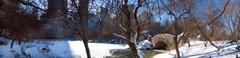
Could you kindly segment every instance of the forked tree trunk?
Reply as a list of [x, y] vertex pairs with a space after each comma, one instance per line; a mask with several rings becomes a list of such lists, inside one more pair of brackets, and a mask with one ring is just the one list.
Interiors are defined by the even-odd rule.
[[[126, 31], [125, 35], [126, 33], [125, 38], [131, 50], [134, 57], [135, 58], [142, 58], [142, 55], [139, 53], [141, 53], [139, 49], [138, 51], [136, 40], [139, 34], [137, 33], [139, 32], [135, 32], [135, 36], [133, 37], [131, 37], [132, 31], [134, 31], [130, 28], [132, 27], [131, 22], [132, 22], [131, 18], [132, 14], [130, 12], [128, 5], [128, 0], [125, 0], [124, 3], [122, 11], [123, 11], [125, 16], [127, 20], [126, 24], [125, 22], [126, 27]], [[137, 19], [136, 17], [135, 19]], [[125, 29], [124, 27], [123, 29]]]

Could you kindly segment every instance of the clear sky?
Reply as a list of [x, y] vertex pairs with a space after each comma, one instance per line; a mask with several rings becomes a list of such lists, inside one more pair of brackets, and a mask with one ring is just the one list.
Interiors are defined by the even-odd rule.
[[[220, 10], [222, 9], [222, 5], [225, 4], [221, 2], [223, 1], [227, 1], [225, 0], [194, 0], [196, 6], [195, 6], [197, 10], [201, 9], [200, 12], [205, 10], [209, 7], [206, 7], [210, 4], [214, 5], [211, 7], [216, 7], [216, 9]], [[172, 20], [171, 16], [167, 14], [169, 12], [165, 11], [162, 11], [162, 9], [160, 9], [161, 13], [160, 16], [158, 12], [160, 10], [156, 9], [158, 10], [150, 10], [152, 14], [153, 14], [156, 21], [160, 21], [161, 18], [161, 23], [163, 23], [167, 20], [171, 20], [170, 21]], [[100, 7], [104, 7], [106, 6], [105, 2], [102, 2], [105, 0], [95, 0], [94, 2], [90, 2], [90, 8], [89, 8], [92, 13], [96, 13], [98, 8]], [[31, 1], [35, 1], [37, 6], [38, 6], [43, 9], [47, 9], [47, 8], [43, 6], [48, 4], [46, 2], [47, 0], [33, 0]], [[147, 6], [151, 6], [156, 7], [158, 5], [162, 6], [161, 5], [161, 3], [157, 2], [152, 2]], [[140, 15], [144, 9], [145, 11], [146, 9], [146, 7], [141, 7], [139, 11], [138, 10], [138, 15]], [[129, 0], [129, 4], [135, 4], [135, 5], [137, 4], [137, 0]], [[201, 16], [204, 15], [205, 14], [200, 14], [196, 13], [193, 15], [197, 16]], [[166, 2], [166, 5], [168, 0], [163, 0], [165, 4]], [[40, 3], [40, 1], [46, 1], [44, 2], [46, 3]], [[160, 1], [158, 0], [148, 0], [151, 1]], [[31, 9], [30, 8], [29, 12], [33, 11]], [[27, 6], [25, 6], [21, 7], [24, 9], [26, 8], [23, 8]], [[230, 0], [233, 1], [239, 1], [237, 0]], [[217, 16], [219, 13], [216, 13]], [[40, 14], [43, 12], [38, 13]], [[214, 3], [209, 3], [212, 2]], [[71, 0], [67, 0], [69, 1]], [[69, 3], [71, 3], [70, 1]], [[194, 11], [196, 11], [195, 9]], [[203, 17], [199, 17], [201, 18]]]

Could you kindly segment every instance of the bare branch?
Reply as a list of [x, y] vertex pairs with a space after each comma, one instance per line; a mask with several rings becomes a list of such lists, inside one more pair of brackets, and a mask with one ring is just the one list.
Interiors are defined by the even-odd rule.
[[169, 14], [173, 15], [175, 17], [177, 16], [174, 14], [173, 13], [167, 6], [163, 1], [164, 0], [161, 0], [161, 2], [164, 6], [169, 12]]
[[125, 40], [127, 40], [127, 38], [125, 36], [114, 33], [112, 34], [114, 35]]
[[123, 30], [126, 32], [127, 32], [127, 29], [122, 26], [124, 25], [120, 24], [118, 26]]
[[45, 12], [48, 11], [37, 6], [32, 4], [33, 3], [27, 2], [23, 2], [25, 1], [20, 0], [20, 4], [21, 2], [22, 4], [31, 6], [40, 10]]
[[221, 15], [219, 15], [212, 20], [208, 23], [207, 24], [213, 23], [214, 22], [221, 16], [222, 16], [226, 9], [228, 4], [229, 4], [229, 0], [225, 3], [223, 11], [219, 14]]
[[185, 38], [183, 38], [185, 34], [186, 33], [180, 33], [182, 34], [178, 35], [177, 40], [178, 38], [177, 43], [178, 43]]

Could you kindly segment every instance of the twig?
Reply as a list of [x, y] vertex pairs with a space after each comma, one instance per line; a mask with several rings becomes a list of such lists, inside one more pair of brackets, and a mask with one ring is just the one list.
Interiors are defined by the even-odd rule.
[[28, 5], [38, 9], [42, 11], [46, 12], [47, 10], [41, 8], [32, 4], [32, 3], [21, 1], [23, 0], [20, 0], [20, 4], [21, 3], [24, 5]]
[[225, 3], [223, 11], [219, 14], [221, 15], [219, 15], [209, 22], [207, 24], [213, 23], [214, 22], [221, 16], [222, 16], [226, 9], [228, 4], [229, 4], [229, 0]]

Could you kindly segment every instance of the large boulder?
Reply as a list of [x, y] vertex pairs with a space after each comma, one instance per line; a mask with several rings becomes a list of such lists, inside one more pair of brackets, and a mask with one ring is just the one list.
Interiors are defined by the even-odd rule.
[[[175, 48], [174, 39], [173, 39], [175, 36], [171, 34], [165, 33], [163, 34], [158, 34], [151, 38], [151, 41], [154, 49], [159, 49], [166, 50], [170, 50]], [[179, 46], [182, 46], [184, 44], [184, 40], [182, 40], [179, 42]], [[179, 37], [178, 38], [182, 37], [180, 36], [182, 35], [178, 35]]]

